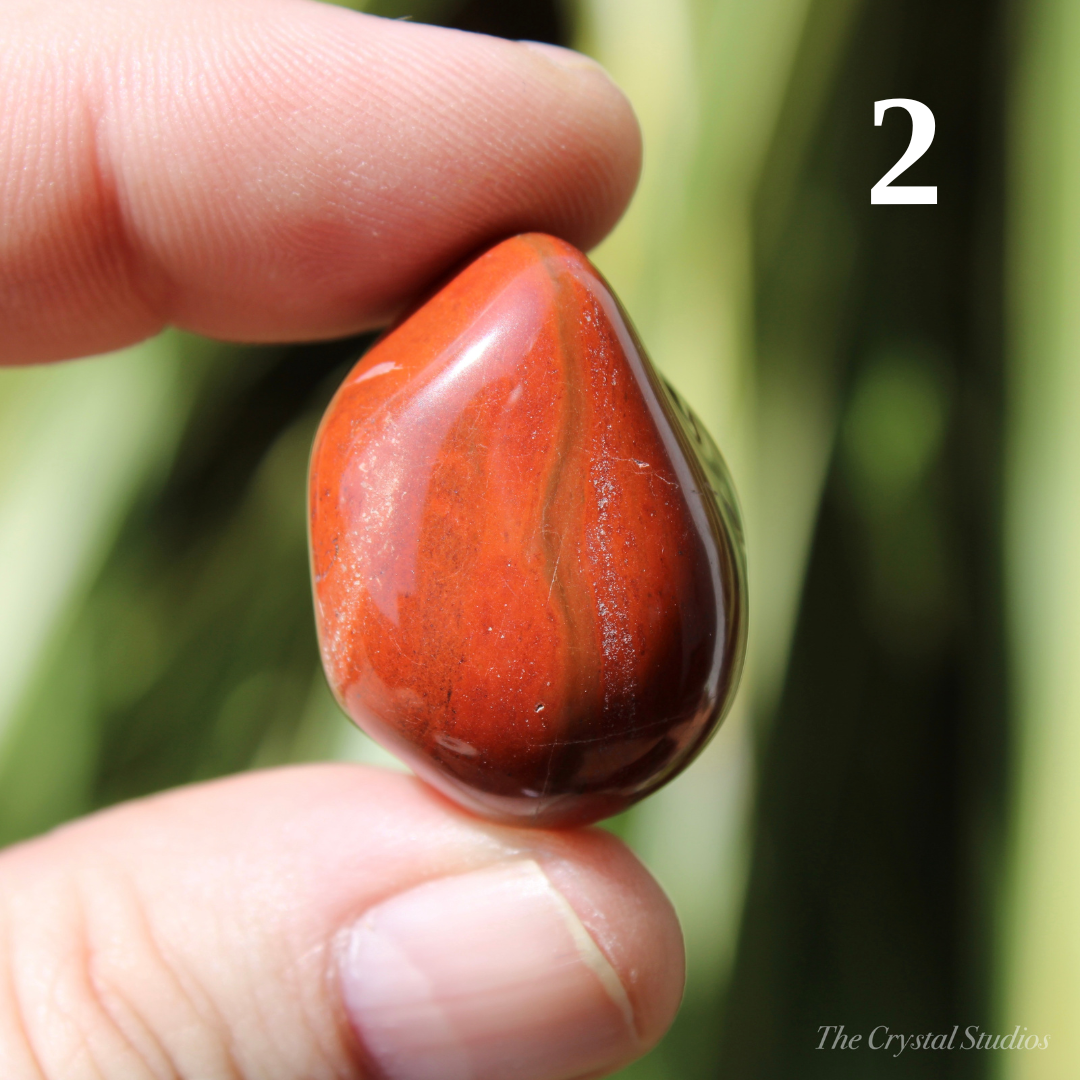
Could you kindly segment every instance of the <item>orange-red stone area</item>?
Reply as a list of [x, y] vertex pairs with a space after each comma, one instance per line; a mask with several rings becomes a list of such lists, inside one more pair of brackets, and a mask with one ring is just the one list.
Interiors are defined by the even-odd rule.
[[746, 623], [738, 559], [707, 479], [616, 299], [585, 256], [549, 235], [527, 234], [504, 241], [478, 258], [373, 347], [351, 372], [331, 403], [315, 440], [310, 472], [310, 530], [317, 625], [325, 669], [337, 699], [358, 724], [451, 798], [492, 819], [547, 826], [583, 824], [617, 812], [660, 786], [686, 765], [709, 738], [733, 692]]

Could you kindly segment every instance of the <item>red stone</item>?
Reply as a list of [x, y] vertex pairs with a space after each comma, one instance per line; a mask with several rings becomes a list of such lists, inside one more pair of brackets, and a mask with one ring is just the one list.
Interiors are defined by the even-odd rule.
[[577, 826], [614, 813], [654, 790], [686, 766], [710, 737], [735, 689], [745, 636], [744, 574], [737, 512], [723, 476], [710, 476], [693, 445], [701, 436], [658, 380], [611, 291], [582, 253], [555, 238], [531, 233], [505, 241], [478, 258], [370, 350], [337, 391], [314, 442], [310, 483], [310, 529], [317, 622], [324, 667], [338, 701], [360, 726], [446, 795], [487, 817], [522, 824]]

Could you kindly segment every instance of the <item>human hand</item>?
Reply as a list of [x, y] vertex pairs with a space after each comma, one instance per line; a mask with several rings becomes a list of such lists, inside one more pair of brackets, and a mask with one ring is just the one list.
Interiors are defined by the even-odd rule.
[[[382, 323], [433, 277], [486, 241], [526, 228], [556, 232], [585, 247], [607, 232], [633, 190], [639, 151], [636, 127], [624, 99], [588, 62], [502, 41], [374, 19], [300, 0], [203, 0], [186, 4], [7, 0], [0, 28], [0, 359], [15, 363], [94, 353], [128, 344], [170, 323], [227, 339], [276, 340], [337, 336]], [[682, 945], [672, 910], [656, 885], [620, 843], [602, 832], [522, 832], [473, 820], [410, 778], [330, 764], [249, 775], [127, 804], [0, 854], [0, 1075], [4, 1080], [167, 1077], [232, 1078], [565, 1078], [600, 1075], [645, 1051], [670, 1024], [682, 984]]]

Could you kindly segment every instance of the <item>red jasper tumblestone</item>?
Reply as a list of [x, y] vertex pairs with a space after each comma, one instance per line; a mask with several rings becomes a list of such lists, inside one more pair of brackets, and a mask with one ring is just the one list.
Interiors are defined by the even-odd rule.
[[619, 811], [667, 781], [693, 758], [714, 730], [735, 689], [745, 636], [744, 573], [735, 504], [695, 453], [693, 424], [659, 382], [610, 289], [580, 251], [552, 237], [531, 233], [504, 241], [479, 257], [373, 347], [338, 389], [316, 436], [310, 472], [310, 528], [317, 626], [325, 670], [338, 701], [361, 727], [444, 793], [487, 818], [557, 827], [584, 824]]

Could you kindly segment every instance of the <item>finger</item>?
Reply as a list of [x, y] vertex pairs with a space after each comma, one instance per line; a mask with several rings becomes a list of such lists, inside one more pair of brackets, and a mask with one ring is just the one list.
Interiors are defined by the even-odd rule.
[[598, 67], [577, 54], [428, 26], [381, 19], [306, 0], [53, 0], [6, 3], [0, 11], [0, 360], [19, 362], [103, 351], [141, 339], [169, 322], [215, 337], [250, 340], [284, 340], [341, 335], [384, 323], [414, 291], [481, 244], [527, 228], [550, 231], [588, 248], [609, 230], [633, 192], [640, 157], [639, 133], [628, 103]]
[[411, 778], [350, 766], [316, 766], [250, 775], [122, 806], [5, 853], [0, 863], [0, 1073], [7, 1080], [159, 1077], [300, 1080], [359, 1077], [405, 1080], [559, 1080], [604, 1074], [644, 1052], [668, 1026], [679, 1001], [683, 948], [672, 910], [657, 885], [619, 842], [604, 832], [524, 832], [487, 825], [454, 809]]

